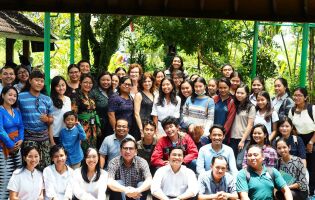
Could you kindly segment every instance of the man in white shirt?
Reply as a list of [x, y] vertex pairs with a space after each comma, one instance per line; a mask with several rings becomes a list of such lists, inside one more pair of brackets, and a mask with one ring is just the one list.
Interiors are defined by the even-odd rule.
[[169, 164], [158, 169], [153, 178], [151, 188], [151, 192], [154, 197], [161, 200], [178, 199], [176, 200], [185, 199], [194, 199], [198, 192], [198, 184], [195, 173], [190, 169], [183, 165], [182, 166], [184, 155], [184, 151], [182, 147], [176, 146], [170, 150], [169, 160]]

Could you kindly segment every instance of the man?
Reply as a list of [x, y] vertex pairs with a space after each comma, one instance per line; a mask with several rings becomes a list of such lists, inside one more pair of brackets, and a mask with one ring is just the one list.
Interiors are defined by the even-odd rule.
[[13, 67], [9, 66], [6, 66], [2, 68], [2, 74], [1, 72], [2, 79], [2, 83], [0, 85], [0, 94], [2, 91], [3, 87], [10, 85], [13, 85], [13, 83], [16, 77], [15, 72]]
[[214, 156], [215, 157], [222, 156], [226, 158], [229, 167], [228, 167], [232, 175], [236, 176], [238, 172], [236, 165], [235, 157], [232, 148], [222, 143], [225, 137], [225, 130], [223, 126], [215, 124], [210, 130], [210, 134], [209, 137], [212, 142], [212, 143], [206, 145], [200, 148], [198, 157], [197, 162], [197, 173], [200, 174], [206, 171], [210, 170], [211, 162]]
[[283, 195], [284, 195], [284, 199], [289, 200], [293, 200], [292, 195], [290, 190], [286, 183], [279, 172], [279, 171], [274, 168], [268, 168], [263, 165], [264, 155], [261, 147], [257, 145], [251, 145], [248, 150], [247, 159], [247, 163], [248, 167], [240, 171], [237, 177], [236, 189], [241, 199], [242, 200], [258, 199], [271, 200], [273, 199], [274, 189], [275, 188], [282, 191]]
[[227, 78], [229, 79], [231, 75], [234, 71], [234, 68], [229, 64], [225, 64], [221, 69], [221, 70], [223, 77]]
[[145, 200], [146, 196], [145, 192], [149, 189], [152, 181], [152, 178], [148, 164], [143, 158], [137, 156], [137, 145], [135, 140], [130, 138], [126, 138], [121, 142], [120, 151], [120, 156], [114, 158], [109, 162], [108, 169], [108, 187], [114, 192], [111, 192], [110, 199], [114, 200], [125, 199], [138, 199]]
[[213, 157], [212, 161], [211, 162], [211, 170], [204, 173], [200, 175], [198, 179], [199, 187], [199, 193], [198, 198], [199, 200], [222, 199], [230, 199], [228, 200], [238, 199], [238, 195], [236, 191], [235, 180], [235, 179], [231, 174], [227, 173], [226, 173], [228, 166], [227, 160], [223, 156], [219, 156], [217, 157]]
[[190, 169], [183, 165], [182, 165], [184, 157], [184, 150], [181, 146], [177, 146], [170, 149], [169, 156], [169, 165], [164, 166], [158, 169], [155, 174], [152, 183], [151, 188], [151, 192], [153, 196], [161, 200], [176, 199], [178, 200], [183, 199], [193, 199], [198, 192], [198, 185], [196, 177], [194, 172]]
[[151, 158], [151, 162], [152, 166], [157, 167], [161, 167], [167, 165], [169, 162], [168, 158], [169, 154], [170, 148], [181, 145], [184, 149], [184, 156], [183, 163], [193, 170], [195, 171], [196, 164], [195, 163], [198, 155], [198, 151], [196, 146], [194, 142], [188, 134], [180, 132], [178, 123], [176, 118], [170, 116], [165, 118], [162, 122], [162, 126], [166, 134], [167, 135], [159, 139], [152, 154]]
[[134, 139], [133, 136], [132, 136], [128, 134], [129, 130], [128, 125], [128, 121], [125, 119], [118, 119], [116, 124], [115, 127], [115, 133], [106, 137], [103, 141], [101, 146], [99, 150], [100, 156], [100, 168], [104, 168], [107, 158], [107, 162], [120, 155], [120, 153], [119, 148], [122, 140], [126, 138], [130, 138]]
[[90, 62], [87, 60], [83, 60], [79, 61], [77, 65], [79, 68], [82, 75], [85, 74], [89, 74], [90, 72]]

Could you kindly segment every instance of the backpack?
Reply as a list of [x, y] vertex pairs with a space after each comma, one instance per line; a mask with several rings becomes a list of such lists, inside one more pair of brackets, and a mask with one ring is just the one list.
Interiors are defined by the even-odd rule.
[[[271, 178], [275, 187], [276, 183], [275, 185], [275, 177], [272, 167], [266, 167], [266, 171], [267, 169], [266, 175], [270, 174], [269, 175]], [[246, 173], [246, 180], [248, 184], [251, 177], [250, 172], [246, 169], [248, 168], [244, 168], [244, 169]]]
[[[314, 121], [313, 112], [313, 105], [311, 104], [307, 104], [307, 110], [308, 114], [313, 121]], [[292, 106], [291, 113], [293, 117], [296, 109], [295, 105], [293, 108]]]

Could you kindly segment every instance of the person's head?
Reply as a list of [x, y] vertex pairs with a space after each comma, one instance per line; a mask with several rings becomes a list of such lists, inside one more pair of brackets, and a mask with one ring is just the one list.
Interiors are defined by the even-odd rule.
[[43, 90], [44, 86], [44, 75], [41, 71], [37, 70], [33, 70], [30, 75], [29, 82], [28, 82], [30, 86], [29, 85], [30, 91], [37, 92], [35, 93], [40, 92]]
[[29, 170], [33, 170], [39, 163], [40, 159], [39, 150], [34, 146], [25, 146], [27, 147], [23, 147], [21, 152], [22, 154], [22, 164], [23, 168], [27, 168]]
[[118, 92], [120, 95], [123, 94], [128, 94], [129, 96], [131, 89], [132, 85], [133, 86], [131, 78], [128, 76], [123, 76], [125, 77], [121, 77], [119, 81]]
[[119, 85], [119, 76], [116, 74], [112, 74], [111, 78], [112, 82], [111, 81], [112, 87], [112, 89], [115, 90]]
[[197, 77], [194, 82], [194, 91], [195, 95], [200, 96], [207, 94], [207, 84], [204, 78], [202, 77]]
[[229, 64], [225, 64], [221, 69], [221, 70], [223, 77], [227, 78], [231, 78], [230, 77], [232, 73], [233, 71], [234, 73], [234, 68]]
[[82, 177], [85, 182], [89, 183], [91, 182], [88, 177], [88, 175], [87, 175], [89, 170], [96, 171], [96, 175], [95, 179], [92, 180], [92, 182], [97, 182], [100, 177], [101, 173], [99, 161], [99, 156], [97, 150], [94, 148], [89, 147], [85, 152], [84, 155], [84, 161], [82, 162], [81, 173]]
[[190, 80], [184, 80], [181, 84], [180, 86], [179, 95], [182, 99], [185, 99], [192, 95], [193, 91], [193, 82]]
[[9, 66], [6, 66], [2, 68], [2, 85], [4, 86], [8, 85], [12, 85], [15, 80], [16, 77], [15, 72], [13, 67]]
[[241, 103], [241, 102], [245, 102], [248, 98], [250, 94], [250, 92], [249, 88], [246, 84], [242, 84], [236, 89], [235, 93], [235, 97], [237, 101]]
[[221, 97], [225, 97], [229, 95], [230, 94], [229, 90], [230, 91], [231, 84], [229, 80], [226, 78], [221, 78], [218, 83], [218, 88], [219, 94]]
[[172, 75], [172, 78], [177, 88], [179, 88], [180, 84], [184, 81], [184, 76], [185, 76], [183, 72], [179, 70], [174, 70], [171, 75]]
[[176, 169], [180, 168], [181, 164], [183, 163], [184, 157], [184, 148], [181, 146], [174, 146], [176, 147], [172, 147], [169, 152], [169, 163], [171, 167]]
[[66, 112], [65, 112], [63, 116], [63, 120], [67, 128], [70, 129], [74, 127], [76, 125], [78, 118], [77, 114], [73, 111], [68, 111]]
[[157, 87], [159, 87], [161, 83], [161, 82], [165, 76], [164, 71], [160, 70], [155, 70], [153, 74], [153, 76], [155, 79], [155, 84], [153, 84]]
[[65, 93], [67, 89], [67, 84], [65, 79], [61, 76], [56, 76], [52, 79], [51, 84], [51, 97], [53, 101], [54, 106], [60, 109], [62, 108], [63, 104], [63, 100], [61, 99], [62, 97]]
[[277, 152], [280, 156], [280, 157], [284, 158], [288, 158], [290, 155], [290, 150], [291, 150], [289, 145], [287, 144], [287, 140], [283, 138], [281, 138], [277, 140], [276, 143], [276, 148]]
[[197, 74], [192, 74], [189, 79], [190, 80], [194, 82], [198, 77], [201, 77]]
[[256, 77], [253, 79], [252, 78], [251, 89], [251, 93], [255, 95], [257, 95], [257, 94], [265, 89], [265, 83], [263, 78], [258, 76]]
[[74, 82], [78, 82], [80, 81], [81, 71], [80, 73], [80, 68], [75, 64], [70, 64], [68, 67], [67, 72], [68, 70], [68, 74], [70, 81]]
[[179, 130], [179, 126], [178, 122], [176, 118], [171, 116], [167, 116], [169, 117], [164, 118], [161, 123], [164, 130], [167, 136], [171, 138], [176, 137], [178, 136]]
[[66, 164], [67, 156], [67, 152], [64, 148], [63, 146], [59, 145], [55, 145], [51, 147], [50, 152], [50, 157], [53, 162], [55, 165], [56, 166], [64, 166]]
[[142, 125], [143, 129], [143, 132], [144, 138], [153, 138], [154, 134], [155, 136], [156, 124], [151, 120], [144, 120]]
[[242, 82], [242, 77], [240, 73], [235, 71], [231, 73], [230, 78], [231, 85], [231, 89], [235, 90], [239, 87]]
[[209, 133], [210, 131], [209, 138], [211, 139], [212, 145], [222, 145], [222, 143], [225, 137], [225, 133], [226, 133], [225, 129], [222, 125], [216, 124], [215, 124], [210, 128]]
[[23, 65], [21, 65], [17, 68], [16, 73], [17, 77], [20, 82], [22, 83], [26, 83], [28, 81], [30, 73], [27, 67]]
[[2, 90], [0, 100], [0, 105], [2, 105], [6, 104], [8, 106], [12, 106], [10, 107], [16, 108], [18, 104], [18, 93], [16, 88], [12, 86], [4, 86]]
[[139, 81], [139, 86], [140, 90], [145, 91], [143, 90], [150, 91], [152, 93], [153, 93], [155, 88], [153, 84], [154, 82], [154, 77], [149, 72], [145, 72], [141, 77], [141, 79]]
[[212, 158], [211, 165], [212, 174], [214, 179], [215, 180], [217, 181], [222, 179], [223, 176], [224, 178], [225, 173], [228, 169], [228, 163], [225, 157], [223, 156], [217, 156]]
[[307, 101], [308, 95], [307, 89], [304, 87], [299, 87], [295, 89], [293, 93], [293, 99], [296, 106], [301, 106], [301, 107], [305, 105]]
[[127, 75], [127, 74], [126, 70], [122, 67], [118, 67], [115, 71], [115, 75], [116, 73], [118, 77], [122, 77]]
[[137, 144], [135, 140], [131, 138], [126, 138], [122, 140], [120, 146], [120, 152], [122, 157], [124, 161], [129, 163], [132, 162], [133, 158], [137, 155]]
[[109, 91], [111, 87], [112, 83], [112, 81], [111, 74], [109, 72], [105, 71], [101, 73], [98, 77], [98, 86], [104, 91]]
[[79, 67], [80, 71], [82, 74], [86, 74], [90, 73], [91, 64], [90, 63], [88, 60], [82, 60], [78, 62], [77, 66]]
[[83, 73], [80, 79], [80, 88], [83, 93], [88, 93], [92, 90], [93, 86], [93, 77], [88, 73], [89, 74], [85, 74]]
[[167, 77], [165, 77], [162, 81], [160, 87], [160, 89], [159, 94], [162, 95], [160, 94], [166, 95], [168, 94], [169, 95], [173, 93], [176, 95], [176, 87], [174, 82], [171, 78]]
[[175, 55], [172, 60], [171, 62], [170, 71], [171, 73], [176, 70], [184, 71], [183, 64], [184, 66], [183, 61], [182, 57], [181, 57], [177, 55]]
[[259, 110], [271, 110], [272, 107], [271, 102], [270, 96], [268, 92], [266, 91], [262, 91], [257, 94], [257, 104], [256, 109]]
[[126, 119], [120, 118], [121, 119], [117, 119], [115, 126], [115, 133], [117, 138], [121, 139], [125, 138], [125, 137], [128, 133], [129, 132], [128, 121]]
[[283, 117], [278, 121], [277, 126], [277, 135], [280, 135], [278, 136], [283, 137], [287, 139], [291, 134], [295, 134], [296, 132], [296, 130], [293, 124], [291, 119], [286, 116]]
[[143, 74], [143, 70], [140, 64], [133, 63], [135, 64], [130, 64], [128, 71], [128, 75], [129, 75], [131, 80], [134, 81], [138, 81], [142, 75]]
[[209, 80], [208, 83], [207, 88], [208, 86], [208, 92], [210, 96], [213, 96], [217, 94], [218, 88], [218, 80], [214, 78], [213, 78]]
[[270, 141], [269, 141], [267, 128], [262, 124], [258, 124], [254, 125], [250, 133], [250, 144], [258, 144], [259, 146], [268, 145], [270, 144]]
[[280, 97], [284, 95], [286, 92], [289, 96], [290, 94], [290, 92], [288, 87], [288, 83], [286, 79], [282, 78], [277, 78], [274, 83], [274, 87], [275, 93], [278, 97]]
[[263, 151], [261, 146], [253, 144], [255, 145], [250, 145], [247, 152], [247, 165], [253, 169], [255, 171], [261, 169], [264, 160], [264, 156]]

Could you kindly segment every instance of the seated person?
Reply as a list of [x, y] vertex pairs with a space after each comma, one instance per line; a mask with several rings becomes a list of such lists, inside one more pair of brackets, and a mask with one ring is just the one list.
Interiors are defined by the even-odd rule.
[[198, 185], [197, 180], [195, 174], [192, 170], [187, 168], [186, 166], [182, 165], [184, 158], [184, 150], [181, 146], [177, 146], [170, 149], [169, 154], [169, 164], [158, 169], [155, 174], [152, 183], [151, 188], [151, 192], [153, 196], [157, 199], [165, 200], [172, 199], [194, 199], [194, 198], [198, 192]]
[[228, 168], [228, 164], [226, 158], [222, 156], [217, 156], [219, 157], [213, 157], [211, 163], [211, 170], [207, 171], [200, 175], [198, 179], [199, 187], [199, 193], [198, 198], [199, 200], [218, 199], [230, 199], [228, 200], [238, 199], [238, 195], [236, 191], [235, 179], [231, 174], [227, 173], [226, 172]]

